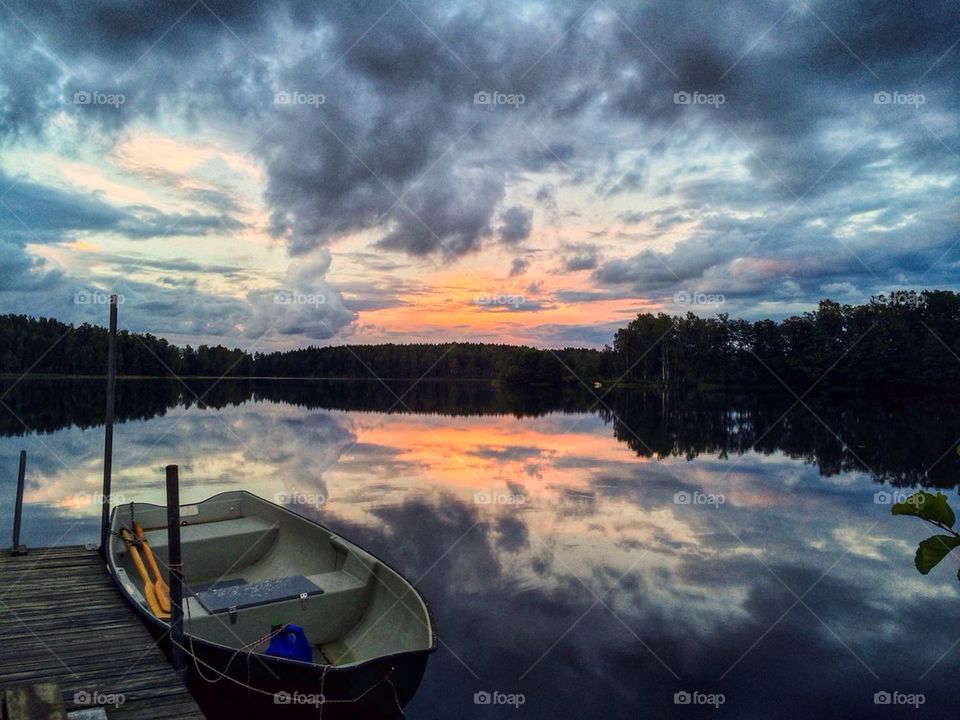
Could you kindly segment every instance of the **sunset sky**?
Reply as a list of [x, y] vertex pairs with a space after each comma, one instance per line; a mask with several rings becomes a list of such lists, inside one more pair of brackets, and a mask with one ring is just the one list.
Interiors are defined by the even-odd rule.
[[960, 261], [960, 81], [960, 3], [930, 2], [652, 2], [304, 2], [237, 3], [217, 0], [68, 2], [2, 0], [0, 9], [0, 311], [104, 323], [103, 293], [122, 294], [121, 325], [184, 343], [219, 342], [259, 351], [312, 344], [466, 340], [556, 346], [609, 344], [613, 331], [641, 311], [780, 317], [809, 309], [822, 297], [853, 303], [895, 288], [956, 288]]

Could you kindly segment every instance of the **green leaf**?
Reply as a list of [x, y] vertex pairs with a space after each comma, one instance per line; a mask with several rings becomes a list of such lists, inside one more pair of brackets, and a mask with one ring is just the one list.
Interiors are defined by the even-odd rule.
[[945, 527], [952, 528], [955, 522], [955, 516], [947, 501], [947, 497], [941, 493], [933, 495], [924, 491], [920, 491], [907, 498], [904, 502], [893, 505], [890, 512], [895, 515], [907, 515], [916, 516], [929, 521], [939, 523]]
[[920, 505], [926, 502], [927, 493], [920, 491], [907, 498], [904, 502], [896, 503], [890, 508], [893, 515], [907, 515], [920, 516], [919, 509]]
[[915, 564], [918, 571], [923, 574], [927, 574], [934, 567], [955, 548], [960, 546], [960, 536], [936, 535], [923, 541], [919, 544], [915, 558]]

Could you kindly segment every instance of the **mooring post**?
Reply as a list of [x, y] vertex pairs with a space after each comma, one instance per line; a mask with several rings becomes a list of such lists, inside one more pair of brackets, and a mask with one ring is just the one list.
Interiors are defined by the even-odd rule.
[[10, 552], [13, 556], [23, 555], [27, 554], [27, 547], [20, 544], [20, 536], [22, 509], [25, 481], [26, 451], [21, 449], [19, 460], [19, 465], [15, 508], [14, 513], [13, 536], [12, 544]]
[[180, 526], [179, 477], [178, 465], [167, 465], [166, 470], [166, 498], [167, 510], [169, 589], [171, 609], [171, 660], [174, 668], [181, 680], [185, 680], [187, 663], [186, 658], [183, 622], [183, 607], [182, 564]]
[[108, 349], [104, 450], [103, 473], [103, 483], [101, 499], [101, 517], [100, 552], [105, 561], [107, 556], [107, 548], [109, 533], [109, 525], [114, 417], [115, 403], [117, 315], [118, 296], [114, 293], [110, 298], [109, 330]]

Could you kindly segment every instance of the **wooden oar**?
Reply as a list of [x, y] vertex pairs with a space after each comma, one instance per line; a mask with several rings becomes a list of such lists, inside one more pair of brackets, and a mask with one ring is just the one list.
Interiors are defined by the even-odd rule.
[[161, 573], [151, 549], [146, 539], [144, 531], [141, 525], [135, 521], [134, 524], [134, 531], [143, 549], [147, 564], [157, 578], [153, 585], [159, 605], [163, 612], [170, 613], [170, 605], [169, 588], [167, 584], [162, 578]]
[[133, 544], [129, 531], [124, 527], [121, 531], [121, 536], [127, 546], [133, 562], [144, 584], [144, 595], [150, 609], [157, 618], [164, 620], [170, 619], [170, 614], [162, 610], [157, 599], [156, 592], [145, 567], [136, 548]]

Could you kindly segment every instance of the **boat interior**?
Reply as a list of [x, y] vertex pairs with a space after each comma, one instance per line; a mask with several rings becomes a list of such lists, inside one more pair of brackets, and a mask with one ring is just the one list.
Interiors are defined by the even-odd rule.
[[[304, 629], [312, 650], [314, 664], [346, 666], [397, 653], [431, 649], [434, 639], [430, 616], [421, 597], [404, 578], [366, 552], [319, 525], [246, 492], [229, 492], [181, 509], [181, 546], [183, 563], [185, 632], [190, 636], [238, 649], [266, 637], [277, 624], [293, 624]], [[135, 502], [132, 508], [167, 583], [168, 542], [165, 507]], [[150, 614], [143, 590], [144, 584], [124, 541], [114, 534], [110, 546], [111, 560], [124, 590]], [[111, 527], [114, 533], [131, 526], [130, 504], [115, 509]], [[249, 648], [260, 653], [267, 646], [264, 641]]]

